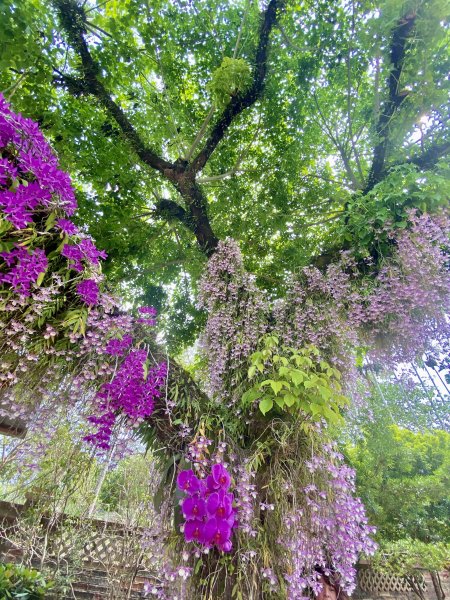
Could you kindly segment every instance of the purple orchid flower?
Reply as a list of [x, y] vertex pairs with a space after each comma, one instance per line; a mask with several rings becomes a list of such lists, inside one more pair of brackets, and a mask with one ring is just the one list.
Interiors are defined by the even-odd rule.
[[208, 514], [219, 519], [228, 519], [232, 515], [233, 509], [232, 510], [233, 494], [228, 494], [222, 489], [217, 492], [213, 492], [208, 498], [207, 503], [207, 508]]
[[204, 532], [206, 541], [212, 545], [216, 545], [220, 551], [228, 552], [232, 549], [232, 545], [230, 540], [231, 536], [231, 528], [227, 521], [221, 519], [211, 518], [206, 522]]
[[180, 472], [177, 479], [177, 484], [180, 489], [191, 495], [199, 491], [201, 487], [201, 483], [199, 479], [195, 475], [191, 469]]
[[227, 490], [230, 486], [231, 482], [231, 478], [227, 470], [220, 464], [214, 464], [211, 470], [211, 474], [207, 478], [207, 484], [208, 490], [212, 491], [216, 491], [220, 489]]
[[92, 306], [98, 304], [99, 290], [97, 283], [91, 279], [87, 279], [82, 281], [78, 284], [76, 289], [78, 294], [83, 302], [87, 305]]
[[185, 523], [184, 530], [184, 534], [186, 542], [196, 541], [203, 544], [206, 544], [205, 531], [205, 525], [203, 521], [197, 520], [190, 520]]
[[188, 520], [194, 520], [203, 519], [206, 514], [206, 504], [204, 499], [197, 497], [187, 497], [183, 502], [182, 507], [183, 513], [187, 521]]
[[78, 227], [68, 219], [61, 218], [57, 220], [55, 224], [57, 228], [58, 228], [64, 233], [68, 235], [76, 235], [79, 231]]

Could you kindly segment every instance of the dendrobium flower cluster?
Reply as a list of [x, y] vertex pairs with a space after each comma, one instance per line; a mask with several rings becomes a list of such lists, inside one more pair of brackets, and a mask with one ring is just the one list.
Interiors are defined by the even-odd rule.
[[237, 526], [236, 515], [236, 510], [233, 506], [234, 495], [228, 491], [231, 484], [230, 474], [222, 464], [214, 464], [211, 469], [211, 473], [204, 479], [197, 478], [192, 469], [180, 471], [177, 479], [178, 487], [188, 495], [181, 504], [183, 514], [186, 520], [184, 527], [184, 535], [187, 542], [197, 542], [207, 548], [217, 547], [221, 552], [230, 552], [232, 548], [232, 530]]
[[23, 247], [17, 245], [8, 252], [1, 252], [0, 257], [4, 260], [4, 264], [10, 269], [5, 273], [0, 273], [0, 284], [8, 283], [16, 294], [25, 297], [31, 296], [31, 285], [37, 281], [40, 274], [46, 271], [48, 265], [48, 261], [44, 251], [38, 248], [29, 252]]
[[[145, 365], [147, 358], [147, 351], [143, 349], [132, 349], [121, 364], [111, 382], [102, 385], [96, 396], [97, 408], [97, 413], [87, 419], [98, 428], [96, 433], [89, 435], [85, 439], [101, 449], [109, 449], [110, 440], [117, 415], [124, 415], [132, 425], [138, 424], [151, 415], [153, 411], [156, 398], [160, 396], [160, 392], [167, 375], [167, 364], [163, 362], [149, 369], [145, 375]], [[112, 347], [116, 354], [119, 348], [121, 352], [129, 340], [112, 339], [108, 344], [107, 353], [112, 354]]]
[[[361, 553], [368, 555], [374, 554], [377, 546], [372, 539], [376, 529], [369, 525], [361, 499], [355, 497], [355, 472], [343, 463], [343, 456], [338, 452], [333, 444], [324, 444], [322, 449], [323, 453], [314, 455], [304, 464], [311, 475], [311, 482], [301, 490], [303, 496], [302, 507], [294, 507], [284, 518], [284, 531], [279, 540], [280, 545], [290, 553], [290, 571], [285, 576], [288, 586], [288, 600], [294, 600], [306, 596], [307, 590], [312, 589], [317, 596], [322, 588], [320, 570], [326, 574], [333, 573], [343, 591], [351, 595], [356, 585], [356, 572], [355, 565]], [[290, 493], [295, 494], [297, 490], [287, 489]]]
[[[33, 396], [44, 399], [52, 385], [61, 389], [63, 385], [61, 378], [68, 365], [80, 364], [79, 372], [73, 374], [71, 400], [74, 406], [79, 399], [93, 411], [87, 421], [98, 427], [96, 431], [85, 439], [101, 449], [109, 448], [113, 431], [119, 416], [133, 427], [150, 416], [167, 374], [167, 362], [148, 365], [148, 351], [139, 343], [156, 323], [156, 309], [150, 306], [141, 307], [137, 319], [127, 315], [112, 315], [118, 309], [117, 302], [100, 290], [101, 274], [99, 261], [106, 258], [106, 253], [98, 249], [93, 240], [70, 220], [77, 206], [69, 175], [59, 170], [57, 157], [35, 122], [13, 112], [0, 94], [0, 238], [3, 250], [0, 254], [0, 287], [5, 318], [0, 329], [0, 351], [13, 357], [0, 365], [0, 383], [11, 388], [31, 373], [30, 364], [40, 361], [48, 366]], [[1, 401], [14, 407], [14, 393]], [[65, 369], [59, 369], [58, 362], [64, 364]]]
[[10, 293], [10, 297], [31, 298], [34, 289], [43, 285], [48, 289], [52, 287], [47, 272], [74, 270], [79, 276], [71, 274], [65, 281], [72, 281], [64, 291], [83, 304], [92, 307], [102, 302], [97, 283], [101, 280], [99, 259], [106, 259], [106, 253], [97, 249], [92, 239], [80, 230], [68, 217], [74, 214], [77, 204], [69, 175], [58, 168], [58, 160], [36, 123], [13, 112], [0, 94], [0, 218], [3, 222], [1, 230], [2, 246], [7, 249], [0, 254], [0, 286]]
[[[238, 388], [242, 374], [248, 367], [248, 356], [257, 349], [258, 341], [268, 327], [267, 314], [271, 313], [273, 331], [285, 345], [300, 348], [311, 343], [319, 348], [322, 356], [342, 373], [346, 393], [356, 397], [361, 378], [355, 362], [356, 348], [368, 347], [368, 359], [382, 366], [393, 366], [412, 360], [430, 350], [432, 341], [442, 341], [449, 338], [450, 283], [447, 265], [448, 259], [450, 220], [445, 213], [430, 216], [411, 209], [405, 216], [409, 227], [399, 230], [387, 224], [384, 232], [392, 241], [392, 253], [370, 277], [363, 277], [358, 262], [350, 251], [346, 251], [323, 271], [315, 267], [306, 267], [292, 277], [286, 291], [286, 297], [273, 303], [256, 285], [251, 275], [246, 272], [238, 245], [232, 238], [220, 242], [216, 251], [210, 259], [200, 285], [199, 306], [207, 311], [208, 318], [205, 331], [200, 340], [202, 349], [207, 359], [210, 389], [217, 399], [230, 400], [230, 391]], [[365, 268], [370, 269], [370, 258]]]

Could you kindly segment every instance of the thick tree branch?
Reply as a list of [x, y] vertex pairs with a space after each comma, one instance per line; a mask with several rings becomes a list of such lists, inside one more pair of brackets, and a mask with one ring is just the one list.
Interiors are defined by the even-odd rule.
[[378, 142], [374, 149], [373, 159], [364, 193], [369, 191], [383, 178], [390, 131], [390, 123], [393, 116], [404, 100], [405, 96], [399, 89], [399, 83], [403, 67], [406, 52], [407, 44], [412, 34], [414, 27], [417, 13], [413, 12], [401, 18], [393, 30], [390, 51], [390, 56], [391, 68], [388, 80], [388, 97], [382, 108], [376, 129]]
[[168, 199], [158, 199], [154, 210], [146, 212], [138, 216], [152, 216], [158, 218], [163, 219], [167, 222], [178, 221], [194, 234], [201, 249], [207, 256], [211, 256], [217, 247], [219, 241], [212, 229], [207, 216], [206, 202], [202, 192], [195, 181], [183, 178], [181, 178], [181, 184], [180, 194], [190, 200], [186, 210], [175, 201]]
[[231, 100], [214, 126], [203, 148], [192, 162], [191, 169], [194, 173], [198, 173], [202, 169], [217, 146], [223, 138], [234, 119], [247, 108], [251, 106], [259, 99], [264, 89], [267, 67], [269, 40], [271, 32], [276, 24], [280, 12], [284, 10], [285, 4], [285, 0], [271, 0], [263, 14], [261, 23], [253, 73], [253, 81], [251, 86], [246, 92], [235, 97]]
[[[55, 79], [56, 83], [65, 85], [73, 95], [90, 94], [96, 97], [109, 114], [118, 124], [124, 136], [144, 163], [160, 172], [167, 180], [171, 182], [186, 202], [186, 209], [171, 200], [159, 200], [154, 214], [169, 221], [176, 219], [189, 229], [195, 236], [201, 250], [209, 257], [217, 246], [218, 240], [213, 231], [208, 218], [207, 201], [195, 180], [195, 172], [187, 172], [188, 162], [179, 158], [174, 164], [159, 156], [147, 147], [121, 108], [108, 93], [99, 76], [100, 69], [90, 52], [85, 38], [87, 27], [86, 14], [83, 8], [74, 0], [52, 0], [57, 10], [62, 26], [66, 33], [69, 43], [80, 59], [80, 78], [66, 75], [55, 69], [58, 75]], [[276, 4], [280, 0], [271, 0]]]
[[201, 249], [208, 257], [212, 255], [216, 249], [219, 241], [212, 229], [208, 216], [207, 200], [195, 179], [195, 173], [188, 171], [177, 175], [173, 182], [180, 195], [187, 200], [187, 206], [186, 215], [182, 222], [189, 229], [193, 232]]
[[431, 146], [421, 154], [406, 160], [401, 163], [395, 163], [398, 164], [413, 164], [417, 166], [421, 169], [427, 169], [431, 168], [438, 162], [440, 158], [448, 154], [450, 150], [450, 142], [444, 142], [440, 144], [435, 144]]
[[59, 81], [66, 84], [72, 93], [84, 94], [88, 93], [96, 97], [100, 103], [115, 120], [121, 128], [123, 134], [143, 162], [162, 173], [169, 169], [174, 169], [174, 165], [160, 157], [145, 145], [143, 141], [119, 105], [113, 101], [99, 77], [99, 67], [92, 57], [85, 39], [87, 23], [84, 10], [75, 0], [52, 0], [58, 12], [61, 23], [67, 35], [70, 44], [80, 59], [81, 78], [79, 79], [59, 73]]
[[169, 222], [175, 220], [176, 220], [188, 226], [188, 218], [186, 210], [181, 206], [175, 202], [169, 199], [160, 199], [157, 203], [154, 211], [150, 213]]

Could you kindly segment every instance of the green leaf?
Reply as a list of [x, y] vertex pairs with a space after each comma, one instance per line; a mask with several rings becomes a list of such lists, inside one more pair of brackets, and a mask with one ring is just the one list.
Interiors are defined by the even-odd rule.
[[273, 407], [273, 399], [271, 398], [266, 396], [261, 400], [259, 404], [259, 408], [263, 415], [266, 415]]
[[194, 574], [197, 575], [199, 572], [203, 564], [203, 562], [202, 558], [199, 558], [196, 563], [194, 570]]
[[40, 287], [44, 279], [46, 272], [47, 271], [44, 271], [40, 273], [36, 281], [36, 286], [39, 287]]
[[297, 386], [301, 384], [304, 380], [306, 374], [305, 372], [298, 369], [292, 369], [290, 373], [290, 377], [293, 383]]
[[288, 407], [290, 407], [294, 405], [297, 401], [297, 397], [290, 393], [288, 393], [283, 396], [284, 401]]
[[282, 409], [284, 409], [285, 404], [284, 397], [276, 397], [275, 399], [275, 403]]
[[251, 388], [248, 390], [243, 394], [241, 399], [243, 403], [247, 404], [252, 402], [259, 398], [261, 396], [261, 392], [259, 389], [255, 388]]
[[310, 403], [309, 405], [310, 411], [314, 416], [323, 414], [323, 407], [315, 403]]
[[53, 228], [56, 220], [57, 215], [55, 211], [54, 211], [50, 213], [46, 220], [45, 225], [45, 231], [47, 232]]
[[251, 379], [255, 375], [256, 371], [256, 367], [257, 366], [253, 365], [248, 369], [248, 378]]
[[321, 396], [327, 400], [331, 398], [332, 396], [332, 391], [327, 387], [326, 387], [319, 385], [317, 388]]
[[270, 385], [275, 395], [277, 395], [283, 387], [283, 382], [274, 380], [270, 380]]
[[0, 241], [0, 252], [9, 252], [14, 248], [15, 244], [15, 242], [13, 241]]

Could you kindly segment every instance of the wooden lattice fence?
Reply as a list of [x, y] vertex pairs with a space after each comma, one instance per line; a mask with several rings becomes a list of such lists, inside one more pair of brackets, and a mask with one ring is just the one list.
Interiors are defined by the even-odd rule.
[[[66, 515], [51, 516], [45, 514], [40, 516], [42, 531], [31, 541], [36, 559], [28, 562], [39, 568], [43, 557], [46, 565], [55, 566], [65, 565], [70, 582], [68, 595], [56, 594], [55, 598], [71, 598], [77, 600], [122, 600], [143, 598], [143, 583], [154, 576], [151, 569], [151, 553], [142, 548], [141, 539], [144, 529], [127, 527], [122, 523], [93, 519], [78, 519], [73, 521]], [[417, 596], [407, 579], [379, 572], [371, 568], [370, 563], [365, 562], [358, 565], [358, 582], [355, 597], [361, 600], [417, 600]], [[12, 504], [0, 501], [0, 559], [4, 561], [22, 561], [26, 552], [26, 543], [31, 540], [23, 539], [23, 548], [15, 547], [11, 543], [12, 534], [30, 506]], [[429, 574], [424, 571], [415, 578], [414, 585], [420, 588], [426, 600], [438, 600]], [[446, 597], [450, 599], [449, 578], [441, 574]], [[46, 546], [45, 555], [39, 546]]]
[[126, 526], [122, 523], [93, 519], [74, 519], [66, 515], [39, 515], [30, 526], [27, 521], [32, 505], [22, 505], [0, 502], [0, 559], [5, 562], [22, 562], [40, 569], [45, 566], [47, 571], [57, 573], [67, 580], [68, 596], [57, 594], [56, 598], [88, 598], [94, 600], [102, 598], [122, 600], [129, 598], [143, 598], [143, 585], [146, 580], [152, 578], [150, 551], [142, 548], [141, 539], [144, 532], [143, 528]]

